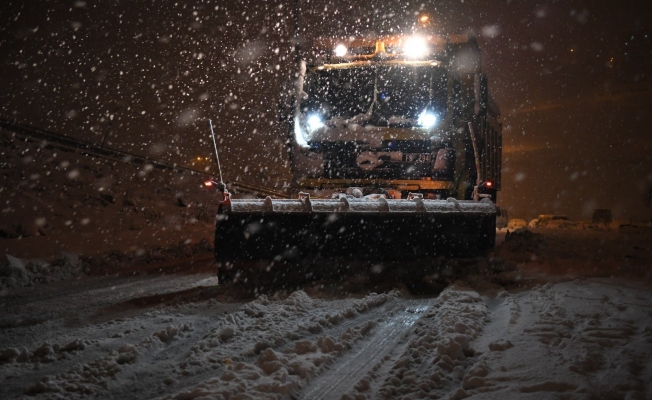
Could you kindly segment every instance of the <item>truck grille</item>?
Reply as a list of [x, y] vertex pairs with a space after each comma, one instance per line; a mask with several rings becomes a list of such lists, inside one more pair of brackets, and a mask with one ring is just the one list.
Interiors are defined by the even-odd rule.
[[405, 153], [430, 153], [431, 149], [430, 142], [429, 140], [387, 140], [383, 141], [381, 147], [382, 151], [399, 151]]
[[[324, 153], [324, 176], [328, 178], [374, 178], [397, 179], [417, 178], [430, 175], [430, 163], [419, 164], [408, 162], [391, 162], [387, 158], [382, 165], [370, 170], [362, 170], [357, 163], [357, 156], [361, 152], [369, 149], [356, 142], [320, 142], [318, 148], [313, 147], [316, 151]], [[382, 142], [380, 147], [372, 150], [384, 152], [395, 152], [421, 154], [431, 154], [430, 141], [412, 140], [387, 140]]]

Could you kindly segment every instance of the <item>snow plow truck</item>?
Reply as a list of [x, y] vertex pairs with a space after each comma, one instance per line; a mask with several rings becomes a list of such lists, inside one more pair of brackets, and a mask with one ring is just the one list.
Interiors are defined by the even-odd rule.
[[222, 279], [233, 277], [243, 265], [264, 261], [270, 263], [319, 258], [402, 260], [446, 255], [462, 257], [478, 256], [494, 247], [497, 209], [495, 204], [501, 185], [501, 156], [502, 138], [499, 108], [489, 92], [487, 78], [482, 72], [480, 48], [472, 35], [415, 34], [368, 38], [318, 39], [305, 53], [298, 64], [298, 77], [284, 92], [279, 109], [287, 126], [288, 153], [295, 191], [291, 199], [235, 199], [225, 190], [216, 217], [215, 254]]

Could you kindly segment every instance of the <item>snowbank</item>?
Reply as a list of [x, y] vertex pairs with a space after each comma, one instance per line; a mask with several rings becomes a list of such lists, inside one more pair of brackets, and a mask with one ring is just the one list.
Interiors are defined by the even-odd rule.
[[132, 273], [130, 268], [134, 266], [140, 266], [139, 270], [143, 272], [159, 263], [171, 260], [189, 258], [200, 256], [210, 256], [213, 252], [213, 247], [205, 238], [194, 244], [188, 240], [177, 243], [164, 248], [160, 246], [144, 246], [134, 251], [128, 251], [112, 250], [108, 252], [87, 256], [78, 257], [76, 254], [64, 252], [48, 261], [41, 259], [22, 259], [6, 254], [6, 262], [0, 261], [0, 292], [5, 292], [10, 289], [70, 279], [76, 279], [85, 275], [99, 275], [127, 273]]

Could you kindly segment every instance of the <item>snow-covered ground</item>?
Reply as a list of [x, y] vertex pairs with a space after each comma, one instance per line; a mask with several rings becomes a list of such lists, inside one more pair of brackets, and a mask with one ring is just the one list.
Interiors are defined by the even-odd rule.
[[130, 266], [166, 262], [193, 257], [200, 253], [207, 255], [212, 253], [213, 220], [220, 194], [201, 188], [206, 176], [157, 169], [150, 164], [136, 164], [86, 155], [67, 149], [53, 148], [46, 142], [33, 142], [21, 140], [8, 131], [0, 129], [0, 255], [0, 294], [5, 289], [39, 284], [86, 275], [102, 275], [123, 272]]
[[650, 288], [651, 231], [641, 228], [629, 232], [617, 231], [592, 232], [561, 230], [518, 231], [507, 236], [493, 255], [501, 260], [465, 260], [476, 267], [471, 274], [453, 282], [440, 293], [414, 296], [398, 281], [394, 290], [374, 294], [363, 284], [352, 290], [347, 281], [365, 281], [364, 275], [348, 277], [344, 282], [318, 281], [297, 290], [279, 289], [254, 298], [239, 285], [218, 285], [213, 272], [92, 277], [12, 289], [2, 299], [3, 312], [0, 321], [0, 392], [3, 398], [26, 396], [41, 398], [330, 398], [334, 399], [379, 398], [651, 398], [652, 386], [652, 292]]

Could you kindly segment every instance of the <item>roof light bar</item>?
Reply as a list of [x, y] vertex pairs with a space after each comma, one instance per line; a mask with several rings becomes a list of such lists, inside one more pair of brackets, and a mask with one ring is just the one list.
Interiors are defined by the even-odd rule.
[[406, 58], [415, 59], [419, 59], [424, 57], [428, 55], [428, 46], [426, 40], [420, 37], [416, 36], [407, 39], [403, 46], [403, 51]]

